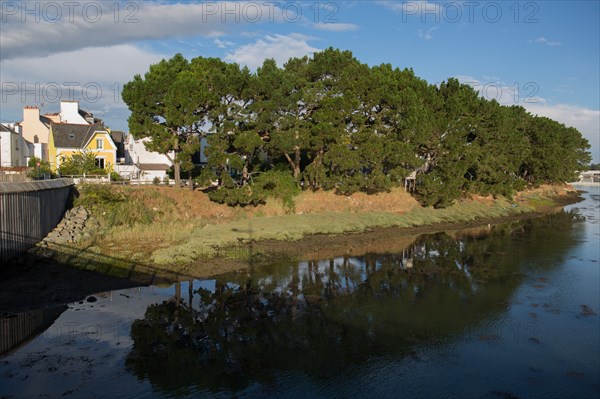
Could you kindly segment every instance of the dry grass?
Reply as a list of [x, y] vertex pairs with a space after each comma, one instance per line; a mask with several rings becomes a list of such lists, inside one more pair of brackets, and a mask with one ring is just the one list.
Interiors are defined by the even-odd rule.
[[[269, 199], [266, 204], [254, 207], [234, 208], [221, 204], [211, 202], [207, 195], [200, 191], [176, 190], [166, 187], [133, 187], [124, 189], [126, 193], [142, 200], [151, 208], [159, 212], [167, 213], [176, 220], [203, 219], [216, 220], [232, 220], [257, 217], [286, 215], [286, 211], [280, 201], [273, 199]], [[330, 191], [308, 191], [300, 193], [295, 199], [296, 205], [295, 214], [311, 214], [327, 212], [341, 213], [354, 212], [379, 212], [404, 213], [420, 205], [410, 194], [397, 187], [387, 193], [381, 193], [370, 195], [363, 193], [355, 193], [349, 196], [338, 195]]]
[[272, 240], [293, 241], [313, 234], [332, 234], [336, 235], [366, 231], [374, 228], [389, 227], [398, 227], [402, 228], [423, 226], [444, 223], [468, 222], [484, 218], [494, 218], [532, 211], [531, 207], [514, 205], [503, 199], [497, 199], [490, 203], [478, 202], [470, 200], [461, 201], [450, 207], [438, 210], [414, 206], [403, 213], [381, 212], [333, 212], [311, 213], [242, 219], [216, 224], [211, 224], [195, 229], [184, 241], [154, 251], [152, 255], [153, 262], [164, 265], [188, 263], [200, 258], [211, 258], [222, 248], [252, 241]]
[[331, 191], [305, 192], [301, 193], [297, 198], [296, 203], [296, 213], [301, 214], [307, 213], [338, 212], [378, 212], [405, 213], [420, 205], [411, 195], [400, 188], [395, 188], [389, 192], [370, 195], [363, 193], [355, 193], [349, 196], [337, 195]]

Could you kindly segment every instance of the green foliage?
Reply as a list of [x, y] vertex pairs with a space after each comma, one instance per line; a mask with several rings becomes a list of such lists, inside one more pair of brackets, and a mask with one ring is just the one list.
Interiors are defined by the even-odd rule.
[[211, 186], [213, 182], [217, 180], [217, 176], [212, 169], [213, 168], [205, 167], [195, 179], [196, 184], [201, 187], [206, 187]]
[[253, 187], [262, 192], [264, 197], [272, 197], [281, 200], [285, 209], [289, 212], [293, 212], [295, 207], [294, 197], [300, 193], [300, 190], [293, 178], [287, 171], [269, 171], [259, 174], [254, 181]]
[[125, 180], [117, 173], [118, 172], [112, 171], [110, 173], [110, 177], [111, 181], [116, 181], [116, 182]]
[[187, 61], [180, 54], [152, 66], [143, 78], [138, 75], [124, 87], [123, 98], [133, 112], [129, 121], [131, 132], [151, 138], [148, 148], [165, 153], [173, 150], [176, 154], [176, 167], [191, 171], [191, 157], [205, 133], [208, 145], [205, 150], [210, 169], [198, 181], [204, 186], [218, 176], [219, 189], [210, 194], [212, 199], [223, 203], [243, 205], [262, 203], [271, 195], [280, 198], [289, 205], [289, 197], [273, 192], [280, 184], [260, 186], [264, 171], [283, 171], [276, 179], [285, 187], [290, 179], [301, 189], [328, 189], [347, 195], [358, 191], [374, 193], [405, 185], [407, 177], [416, 175], [413, 194], [425, 205], [448, 207], [457, 199], [470, 194], [509, 196], [529, 185], [572, 181], [577, 171], [584, 170], [590, 162], [589, 144], [578, 131], [547, 118], [530, 115], [523, 107], [509, 107], [484, 99], [470, 86], [451, 78], [439, 85], [432, 85], [417, 77], [411, 69], [394, 68], [388, 64], [369, 66], [357, 60], [350, 52], [329, 48], [311, 57], [292, 58], [281, 68], [272, 60], [266, 60], [256, 72], [217, 59], [200, 57]]
[[209, 192], [208, 196], [213, 201], [220, 203], [224, 203], [230, 206], [237, 206], [258, 205], [265, 202], [266, 198], [260, 190], [256, 190], [250, 185], [246, 185], [241, 187], [229, 187], [225, 186], [221, 187], [217, 190]]
[[208, 194], [211, 200], [221, 203], [225, 203], [231, 206], [241, 205], [242, 206], [264, 204], [269, 196], [270, 197], [281, 200], [284, 206], [288, 212], [293, 212], [295, 205], [294, 198], [300, 191], [291, 175], [285, 171], [268, 171], [261, 174], [255, 178], [253, 184], [244, 185], [240, 187], [236, 186], [233, 180], [228, 174], [222, 175], [222, 179], [226, 180], [222, 187]]
[[121, 226], [121, 225], [132, 226], [138, 224], [148, 224], [153, 222], [154, 218], [152, 211], [148, 209], [142, 201], [132, 196], [125, 195], [122, 191], [114, 186], [108, 185], [85, 184], [78, 187], [78, 195], [73, 202], [75, 206], [82, 206], [90, 210], [102, 224], [108, 227]]
[[161, 179], [157, 176], [156, 175], [153, 179], [153, 181], [152, 181], [154, 185], [159, 185], [161, 183]]
[[205, 59], [201, 57], [188, 62], [180, 53], [171, 58], [150, 66], [149, 71], [143, 76], [135, 75], [133, 80], [124, 85], [122, 96], [131, 111], [129, 122], [130, 131], [137, 137], [146, 137], [151, 139], [145, 144], [147, 149], [168, 155], [174, 152], [174, 177], [176, 187], [180, 187], [180, 169], [186, 171], [192, 169], [191, 155], [199, 149], [199, 137], [202, 127], [207, 121], [208, 112], [218, 103], [218, 93], [211, 89], [213, 70], [223, 62], [215, 59]]
[[44, 176], [53, 176], [52, 170], [49, 162], [36, 157], [31, 157], [28, 162], [28, 167], [35, 168], [28, 173], [28, 177], [33, 178], [40, 178]]
[[71, 156], [67, 156], [62, 158], [58, 171], [61, 176], [80, 175], [86, 174], [89, 175], [107, 175], [108, 171], [103, 168], [99, 168], [96, 163], [96, 157], [93, 151], [83, 150], [75, 153]]
[[78, 195], [74, 202], [75, 206], [81, 205], [87, 208], [91, 208], [97, 206], [110, 206], [125, 201], [127, 197], [120, 191], [108, 185], [84, 184], [78, 187]]

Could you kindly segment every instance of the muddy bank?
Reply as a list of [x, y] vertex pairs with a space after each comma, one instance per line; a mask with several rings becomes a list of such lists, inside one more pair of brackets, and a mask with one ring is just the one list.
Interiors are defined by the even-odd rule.
[[43, 259], [31, 256], [26, 256], [3, 267], [0, 273], [0, 317], [23, 311], [49, 307], [81, 300], [97, 292], [140, 286], [140, 281], [112, 277], [88, 270], [77, 269], [47, 259]]
[[153, 284], [166, 284], [176, 281], [204, 278], [284, 259], [305, 260], [323, 259], [341, 256], [360, 256], [370, 252], [398, 252], [412, 243], [419, 235], [440, 232], [462, 232], [466, 229], [472, 229], [471, 234], [484, 234], [489, 225], [521, 220], [560, 210], [563, 206], [581, 201], [579, 194], [574, 192], [554, 198], [554, 204], [541, 207], [535, 212], [517, 214], [500, 218], [488, 218], [466, 223], [446, 223], [410, 228], [378, 228], [367, 232], [339, 235], [311, 235], [297, 241], [285, 241], [271, 240], [247, 243], [236, 248], [237, 252], [225, 249], [221, 256], [212, 259], [200, 260], [175, 270], [162, 269], [151, 265], [132, 263], [125, 269], [115, 269], [109, 262], [101, 267], [91, 265], [82, 269], [31, 253], [0, 268], [0, 316], [28, 310], [48, 307], [83, 300], [90, 295], [100, 292]]
[[220, 257], [196, 262], [186, 268], [187, 273], [204, 277], [209, 277], [230, 271], [244, 269], [249, 266], [258, 266], [281, 259], [296, 260], [310, 260], [325, 259], [343, 256], [363, 256], [368, 253], [395, 253], [400, 252], [415, 241], [420, 235], [444, 232], [451, 234], [486, 235], [492, 225], [508, 223], [546, 215], [550, 213], [560, 211], [565, 206], [579, 202], [583, 199], [577, 191], [557, 197], [553, 198], [553, 204], [538, 207], [537, 211], [506, 216], [499, 218], [483, 218], [469, 222], [451, 222], [408, 228], [391, 227], [377, 228], [364, 232], [339, 235], [331, 235], [317, 234], [308, 236], [296, 241], [265, 240], [249, 243], [229, 251], [225, 249]]

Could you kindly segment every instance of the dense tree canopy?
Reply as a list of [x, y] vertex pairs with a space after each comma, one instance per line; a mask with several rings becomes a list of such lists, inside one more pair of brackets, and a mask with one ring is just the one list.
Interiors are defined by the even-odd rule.
[[[144, 77], [137, 75], [124, 88], [123, 97], [132, 112], [128, 125], [134, 134], [151, 138], [149, 148], [165, 153], [173, 151], [177, 179], [180, 165], [189, 170], [191, 156], [199, 147], [198, 137], [206, 134], [208, 143], [205, 153], [209, 167], [202, 177], [217, 180], [220, 188], [212, 195], [215, 200], [232, 204], [260, 203], [271, 187], [288, 187], [291, 181], [301, 189], [326, 189], [348, 194], [358, 191], [373, 193], [399, 186], [410, 187], [424, 205], [445, 206], [468, 193], [507, 195], [528, 185], [569, 181], [590, 162], [589, 144], [577, 130], [544, 117], [533, 116], [520, 106], [506, 106], [484, 99], [470, 86], [451, 78], [437, 86], [418, 78], [411, 69], [399, 69], [387, 64], [372, 67], [360, 62], [349, 52], [329, 48], [311, 57], [292, 58], [282, 68], [269, 59], [254, 73], [245, 68], [213, 58], [196, 58], [188, 62], [180, 55], [151, 66]], [[256, 187], [255, 179], [263, 173], [277, 171], [268, 180], [269, 184]]]

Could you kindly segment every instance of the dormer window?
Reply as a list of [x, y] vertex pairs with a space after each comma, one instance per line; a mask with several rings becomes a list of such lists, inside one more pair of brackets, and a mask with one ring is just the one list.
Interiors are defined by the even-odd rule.
[[75, 137], [75, 134], [69, 134], [69, 138], [72, 139], [76, 138]]

